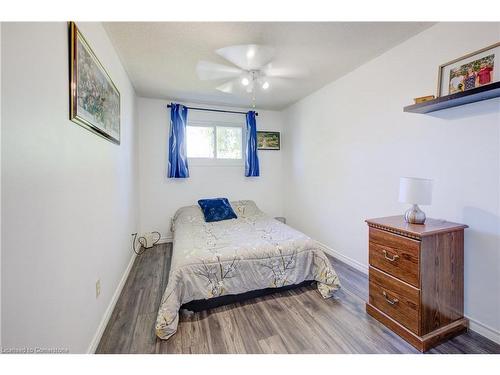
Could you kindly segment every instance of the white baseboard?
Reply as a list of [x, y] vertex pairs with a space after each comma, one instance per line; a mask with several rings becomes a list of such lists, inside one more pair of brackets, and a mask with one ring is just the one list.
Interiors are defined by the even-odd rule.
[[467, 316], [465, 316], [469, 321], [469, 328], [480, 335], [485, 337], [492, 341], [493, 341], [498, 344], [500, 344], [500, 332], [490, 327], [471, 318]]
[[166, 236], [162, 236], [158, 242], [159, 244], [166, 243], [172, 243], [173, 241], [173, 237], [172, 235], [168, 235]]
[[96, 350], [106, 327], [116, 304], [131, 270], [137, 254], [134, 253], [131, 258], [123, 275], [117, 287], [107, 308], [103, 317], [93, 338], [87, 350], [87, 354], [93, 354]]
[[[500, 344], [500, 332], [470, 317], [465, 315], [466, 318], [469, 319], [469, 328], [473, 331], [499, 344]], [[356, 269], [357, 270], [365, 274], [368, 274], [368, 266], [361, 263], [334, 250], [323, 243], [317, 242], [322, 247], [323, 251]]]
[[368, 274], [368, 266], [361, 263], [336, 251], [331, 248], [328, 246], [318, 241], [316, 242], [322, 247], [323, 251], [345, 263], [359, 271], [365, 274]]

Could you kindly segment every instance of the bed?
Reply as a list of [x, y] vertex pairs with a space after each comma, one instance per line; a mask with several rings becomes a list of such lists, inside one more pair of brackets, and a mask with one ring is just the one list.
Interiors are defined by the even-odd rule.
[[254, 201], [237, 201], [230, 203], [238, 219], [207, 223], [199, 206], [191, 206], [180, 208], [173, 217], [172, 228], [174, 236], [171, 266], [168, 283], [160, 304], [156, 324], [156, 335], [162, 339], [167, 339], [176, 333], [179, 317], [179, 308], [193, 301], [214, 300], [234, 296], [250, 294], [254, 291], [288, 287], [308, 281], [316, 281], [317, 289], [323, 298], [330, 298], [340, 287], [339, 279], [328, 259], [317, 242], [298, 231], [270, 217], [258, 209]]

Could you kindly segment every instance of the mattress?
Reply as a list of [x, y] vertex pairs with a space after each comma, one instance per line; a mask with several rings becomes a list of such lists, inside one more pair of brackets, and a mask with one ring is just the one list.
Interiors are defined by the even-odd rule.
[[341, 286], [337, 275], [318, 243], [300, 232], [270, 217], [258, 209], [253, 201], [238, 201], [230, 203], [239, 218], [209, 223], [205, 222], [201, 209], [197, 205], [180, 208], [174, 216], [172, 227], [174, 235], [172, 259], [168, 283], [160, 304], [156, 324], [156, 335], [162, 339], [168, 339], [176, 332], [178, 323], [180, 306], [191, 301], [247, 292], [271, 287], [276, 288], [311, 280], [317, 281], [317, 289], [323, 298], [330, 298]]

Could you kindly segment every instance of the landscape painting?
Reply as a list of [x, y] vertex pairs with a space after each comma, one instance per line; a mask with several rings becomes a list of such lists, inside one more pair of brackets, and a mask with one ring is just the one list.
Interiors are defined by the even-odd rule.
[[75, 24], [70, 22], [70, 43], [71, 49], [70, 70], [71, 74], [70, 97], [70, 120], [115, 143], [120, 145], [120, 93]]
[[257, 131], [257, 145], [259, 150], [280, 150], [280, 132], [264, 131]]

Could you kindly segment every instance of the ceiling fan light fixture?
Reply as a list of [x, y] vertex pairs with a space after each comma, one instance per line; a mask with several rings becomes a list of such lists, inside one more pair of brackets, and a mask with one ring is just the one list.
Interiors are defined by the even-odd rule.
[[252, 46], [247, 50], [246, 55], [247, 59], [251, 60], [252, 59], [254, 58], [256, 53], [255, 48], [256, 47]]
[[216, 87], [216, 89], [225, 93], [241, 96], [247, 96], [246, 93], [251, 95], [253, 103], [255, 104], [255, 98], [258, 92], [270, 92], [272, 82], [273, 90], [281, 90], [282, 85], [280, 80], [288, 78], [301, 78], [306, 74], [301, 74], [297, 69], [291, 68], [280, 64], [276, 65], [272, 60], [274, 55], [274, 48], [265, 45], [251, 44], [246, 45], [235, 45], [222, 48], [214, 51], [220, 56], [235, 66], [229, 66], [202, 60], [198, 62], [197, 71], [200, 79], [205, 80], [216, 80], [224, 78], [230, 78], [230, 80]]

